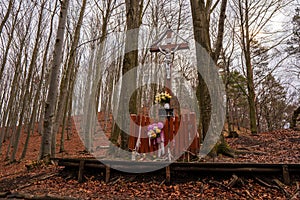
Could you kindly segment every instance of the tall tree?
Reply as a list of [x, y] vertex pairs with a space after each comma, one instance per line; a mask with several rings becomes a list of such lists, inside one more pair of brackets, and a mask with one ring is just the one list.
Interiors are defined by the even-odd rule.
[[272, 74], [269, 74], [262, 83], [262, 88], [264, 88], [264, 92], [258, 97], [260, 97], [259, 101], [260, 107], [262, 110], [262, 118], [263, 116], [265, 122], [264, 127], [265, 125], [265, 130], [270, 131], [283, 128], [284, 124], [287, 120], [287, 115], [286, 108], [288, 107], [286, 103], [287, 102], [286, 97], [286, 93], [287, 93], [283, 86], [275, 78]]
[[57, 101], [58, 89], [59, 81], [58, 79], [62, 61], [62, 51], [63, 43], [67, 14], [68, 10], [69, 0], [62, 0], [61, 3], [61, 7], [58, 26], [55, 44], [53, 55], [53, 62], [51, 70], [51, 75], [50, 82], [47, 99], [45, 107], [44, 127], [43, 132], [41, 143], [40, 159], [48, 161], [51, 155], [52, 155], [51, 150], [51, 143], [52, 135], [53, 123]]
[[[125, 45], [125, 53], [123, 63], [122, 71], [122, 75], [125, 75], [129, 70], [133, 69], [138, 66], [138, 37], [139, 33], [138, 29], [142, 22], [143, 4], [143, 0], [126, 0], [126, 19], [127, 31]], [[130, 117], [126, 115], [128, 108], [130, 113], [136, 113], [137, 110], [136, 105], [137, 100], [136, 97], [136, 92], [131, 97], [129, 103], [129, 108], [124, 105], [120, 100], [118, 110], [120, 110], [119, 114], [122, 124], [125, 120], [121, 120]], [[115, 122], [111, 138], [111, 141], [116, 144], [120, 134], [121, 136], [121, 149], [128, 149], [127, 145], [129, 137], [127, 133], [120, 129], [120, 128]], [[130, 88], [136, 88], [137, 74], [135, 69], [134, 73], [135, 73], [132, 77], [132, 82], [129, 86], [122, 82], [121, 91], [121, 96], [128, 93], [130, 90]]]
[[256, 94], [254, 80], [253, 56], [251, 54], [251, 47], [255, 38], [257, 38], [262, 31], [263, 31], [274, 16], [281, 9], [290, 3], [290, 1], [284, 1], [280, 0], [278, 1], [268, 0], [264, 1], [254, 0], [244, 0], [246, 1], [238, 0], [233, 0], [233, 7], [236, 7], [235, 11], [239, 20], [240, 35], [238, 37], [242, 52], [243, 56], [242, 62], [246, 72], [247, 82], [247, 93], [249, 108], [250, 125], [251, 133], [254, 135], [256, 135], [258, 131], [257, 124], [257, 117], [255, 101], [256, 101]]
[[251, 61], [250, 42], [251, 42], [250, 38], [249, 15], [249, 4], [248, 0], [246, 0], [243, 8], [241, 0], [239, 0], [240, 21], [241, 29], [242, 50], [244, 55], [246, 68], [247, 78], [248, 99], [249, 107], [250, 125], [251, 133], [254, 135], [258, 134], [257, 133], [257, 118], [256, 114], [255, 97], [255, 89], [254, 84], [253, 69]]
[[77, 52], [80, 35], [80, 31], [82, 26], [82, 23], [86, 6], [87, 1], [83, 0], [80, 12], [78, 21], [75, 29], [74, 36], [71, 46], [69, 55], [68, 64], [67, 62], [65, 73], [62, 80], [60, 88], [59, 98], [57, 110], [55, 118], [55, 122], [53, 128], [52, 136], [51, 149], [52, 155], [55, 155], [56, 150], [56, 136], [59, 128], [63, 119], [63, 117], [68, 110], [67, 109], [67, 105], [66, 107], [68, 101], [67, 97], [69, 96], [70, 98], [70, 92], [72, 95], [72, 91], [68, 90], [68, 88], [71, 83], [71, 79], [75, 80], [76, 76], [70, 76], [73, 74], [71, 73], [75, 71], [76, 64], [75, 66], [76, 51]]
[[[287, 52], [293, 56], [295, 58], [293, 64], [293, 71], [296, 75], [299, 80], [300, 78], [300, 67], [299, 65], [300, 51], [300, 9], [299, 7], [295, 10], [296, 12], [292, 20], [293, 24], [293, 34], [289, 41], [288, 40], [288, 45]], [[296, 129], [297, 121], [297, 120], [300, 115], [300, 106], [294, 110], [294, 111], [291, 122], [291, 128], [292, 128]]]
[[[20, 75], [21, 71], [21, 67], [16, 67], [14, 73], [12, 80], [13, 78], [13, 80], [11, 84], [12, 86], [8, 96], [8, 102], [4, 113], [2, 118], [1, 127], [8, 127], [9, 121], [9, 117], [13, 106], [14, 100], [16, 96], [17, 91], [16, 83], [18, 82]], [[15, 29], [17, 25], [18, 19], [19, 14], [22, 7], [22, 1], [20, 1], [17, 9], [15, 13], [15, 16], [13, 20], [10, 32], [11, 32], [9, 36], [8, 35], [7, 43], [3, 57], [3, 59], [1, 65], [0, 76], [0, 80], [1, 80], [8, 58], [10, 50], [11, 44], [12, 44], [15, 32], [16, 32]], [[2, 128], [0, 134], [0, 153], [1, 155], [2, 144], [5, 139], [6, 139], [7, 135], [8, 128]], [[23, 48], [22, 46], [22, 42], [21, 41], [19, 48]]]
[[[221, 1], [219, 17], [218, 22], [218, 31], [216, 41], [214, 42], [215, 46], [211, 47], [212, 40], [210, 34], [210, 29], [211, 21], [210, 23], [211, 14], [218, 4], [219, 2], [217, 0], [213, 6], [213, 1], [209, 0], [206, 1], [202, 0], [190, 0], [191, 7], [192, 11], [193, 24], [194, 32], [194, 37], [196, 42], [202, 46], [196, 46], [197, 62], [197, 66], [207, 67], [209, 66], [202, 66], [202, 63], [205, 63], [207, 58], [201, 58], [202, 52], [201, 47], [205, 49], [209, 55], [213, 58], [213, 61], [216, 65], [220, 55], [223, 43], [224, 27], [226, 15], [227, 0], [223, 0]], [[197, 87], [197, 96], [199, 104], [201, 117], [200, 122], [199, 133], [201, 133], [204, 138], [208, 130], [210, 122], [211, 116], [211, 100], [206, 83], [200, 73], [198, 74], [199, 83]]]
[[[103, 2], [103, 8], [96, 2], [97, 7], [101, 12], [101, 16], [102, 20], [101, 22], [97, 22], [97, 26], [101, 26], [101, 30], [97, 48], [92, 47], [91, 54], [97, 54], [91, 56], [90, 61], [88, 72], [87, 83], [85, 90], [84, 105], [84, 124], [84, 139], [85, 147], [87, 151], [91, 151], [92, 134], [94, 133], [95, 127], [95, 120], [97, 117], [99, 101], [99, 93], [103, 79], [102, 78], [104, 50], [105, 48], [106, 40], [109, 29], [109, 21], [111, 17], [113, 10], [117, 7], [116, 0], [107, 0]], [[93, 62], [95, 67], [95, 76], [92, 78], [92, 74]], [[95, 56], [95, 61], [93, 60]], [[91, 80], [92, 79], [92, 84]]]
[[[14, 144], [14, 149], [11, 156], [10, 160], [11, 162], [15, 161], [16, 154], [18, 149], [22, 126], [21, 126], [24, 122], [24, 114], [25, 116], [27, 110], [29, 110], [30, 106], [29, 107], [32, 96], [33, 85], [32, 87], [30, 92], [30, 86], [34, 84], [32, 84], [32, 82], [34, 74], [34, 67], [35, 67], [39, 51], [41, 42], [41, 35], [42, 29], [43, 15], [45, 3], [45, 1], [43, 1], [41, 5], [40, 13], [39, 14], [38, 25], [36, 35], [35, 42], [29, 66], [27, 78], [25, 82], [25, 88], [26, 86], [25, 92], [23, 98], [23, 104], [21, 107], [19, 121], [18, 123], [19, 125], [16, 131], [16, 134]], [[31, 21], [31, 16], [30, 19]]]
[[9, 0], [9, 1], [6, 12], [0, 24], [0, 37], [2, 32], [2, 31], [5, 24], [8, 19], [13, 7], [14, 1], [15, 0]]

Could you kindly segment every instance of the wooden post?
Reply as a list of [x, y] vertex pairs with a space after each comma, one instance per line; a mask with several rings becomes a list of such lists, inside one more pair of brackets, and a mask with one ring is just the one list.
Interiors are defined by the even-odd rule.
[[169, 185], [170, 181], [170, 175], [171, 177], [170, 170], [170, 166], [167, 166], [166, 169], [166, 181]]
[[106, 167], [106, 173], [105, 182], [108, 183], [110, 179], [110, 166], [106, 166], [105, 169]]
[[288, 167], [287, 165], [283, 165], [283, 176], [284, 182], [286, 185], [290, 185], [291, 181], [290, 182], [290, 177]]
[[78, 178], [78, 182], [82, 182], [83, 178], [83, 174], [85, 161], [84, 160], [80, 160], [79, 167]]

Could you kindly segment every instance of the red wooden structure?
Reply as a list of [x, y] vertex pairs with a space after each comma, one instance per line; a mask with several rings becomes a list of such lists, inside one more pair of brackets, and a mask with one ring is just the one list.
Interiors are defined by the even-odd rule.
[[[196, 118], [195, 112], [188, 114], [184, 114], [179, 117], [170, 118], [170, 122], [166, 119], [164, 122], [164, 126], [163, 130], [165, 135], [164, 146], [167, 146], [170, 140], [170, 148], [172, 153], [175, 157], [179, 157], [186, 152], [190, 152], [195, 154], [198, 153], [200, 148], [199, 137], [197, 133]], [[154, 140], [150, 140], [150, 146], [149, 143], [149, 139], [147, 135], [147, 128], [152, 122], [150, 118], [146, 116], [141, 116], [131, 115], [132, 120], [130, 126], [129, 149], [133, 150], [135, 149], [139, 134], [140, 132], [140, 144], [137, 150], [140, 153], [148, 153], [157, 151], [158, 149], [157, 145]], [[137, 125], [139, 126], [135, 126], [134, 123]]]

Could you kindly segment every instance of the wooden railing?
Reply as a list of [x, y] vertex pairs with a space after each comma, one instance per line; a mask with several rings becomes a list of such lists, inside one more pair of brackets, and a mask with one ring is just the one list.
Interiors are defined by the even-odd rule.
[[[195, 112], [188, 114], [184, 114], [179, 117], [177, 116], [169, 119], [165, 119], [165, 121], [160, 121], [164, 123], [164, 127], [163, 129], [165, 138], [164, 142], [164, 146], [169, 145], [173, 155], [181, 155], [185, 152], [190, 152], [195, 154], [199, 151], [200, 145], [199, 141], [199, 137], [197, 133], [196, 118]], [[136, 150], [140, 153], [145, 153], [154, 152], [158, 150], [157, 143], [153, 140], [149, 140], [147, 133], [147, 128], [153, 121], [147, 116], [143, 116], [131, 115], [132, 120], [130, 126], [129, 149]], [[136, 149], [136, 145], [140, 133], [140, 144], [138, 149]], [[134, 123], [137, 125], [135, 127]]]

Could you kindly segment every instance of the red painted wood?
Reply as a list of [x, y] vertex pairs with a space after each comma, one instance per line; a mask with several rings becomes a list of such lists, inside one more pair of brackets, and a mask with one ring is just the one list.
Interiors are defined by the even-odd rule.
[[[180, 117], [182, 118], [176, 117], [170, 119], [170, 125], [168, 120], [166, 118], [164, 125], [163, 132], [164, 130], [165, 141], [164, 143], [166, 147], [170, 139], [170, 146], [176, 156], [180, 156], [183, 152], [187, 150], [195, 153], [199, 152], [200, 145], [199, 142], [199, 137], [197, 136], [196, 117], [195, 112], [190, 114], [185, 114]], [[141, 125], [141, 143], [138, 152], [141, 153], [145, 153], [154, 152], [158, 149], [157, 144], [155, 140], [151, 140], [149, 145], [149, 140], [147, 134], [147, 126], [151, 123], [151, 119], [147, 116], [141, 116], [131, 115], [132, 120], [130, 126], [130, 131], [129, 144], [129, 149], [133, 150], [135, 148], [138, 137], [139, 131], [139, 126], [134, 126], [133, 123]], [[176, 137], [174, 136], [179, 135]], [[189, 140], [192, 139], [192, 141]]]
[[132, 121], [130, 121], [130, 135], [128, 144], [128, 148], [131, 150], [133, 150], [135, 146], [136, 141], [136, 137], [134, 137], [136, 133], [136, 132], [134, 128], [134, 123], [136, 120], [137, 116], [133, 114], [131, 116]]

